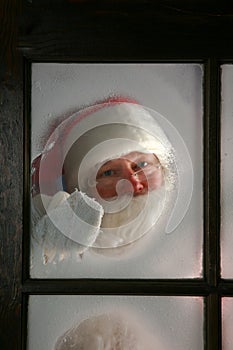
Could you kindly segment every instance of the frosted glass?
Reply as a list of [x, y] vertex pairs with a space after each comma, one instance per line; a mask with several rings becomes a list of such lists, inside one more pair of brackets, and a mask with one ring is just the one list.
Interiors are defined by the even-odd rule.
[[[153, 344], [152, 349], [167, 350], [173, 349], [174, 350], [186, 349], [199, 350], [203, 349], [203, 302], [202, 298], [187, 297], [157, 297], [95, 296], [31, 296], [29, 302], [28, 327], [28, 345], [27, 350], [41, 350], [48, 349], [53, 350], [58, 338], [73, 327], [79, 325], [83, 320], [96, 318], [104, 314], [112, 315], [120, 313], [123, 315], [129, 329], [134, 323], [139, 326], [141, 334], [146, 333], [144, 345], [123, 348], [129, 350], [139, 349], [147, 350], [151, 349], [151, 344], [147, 347], [147, 340], [152, 339]], [[110, 342], [111, 326], [111, 318], [109, 318], [108, 331], [101, 328], [98, 333], [98, 339], [105, 335], [105, 342]], [[85, 343], [84, 350], [97, 349], [99, 347], [92, 347], [95, 339], [93, 334], [89, 332], [90, 343]]]
[[232, 212], [233, 204], [233, 181], [232, 177], [233, 171], [233, 101], [232, 97], [233, 85], [233, 65], [222, 65], [222, 106], [221, 110], [222, 120], [221, 126], [222, 134], [222, 154], [221, 152], [222, 159], [221, 174], [222, 178], [221, 197], [221, 216], [222, 220], [221, 229], [221, 256], [222, 278], [233, 278], [233, 257], [232, 253], [233, 239], [233, 234], [232, 236], [233, 228]]
[[233, 299], [231, 298], [223, 298], [222, 301], [222, 349], [225, 350], [231, 350], [233, 347], [232, 329], [233, 327]]
[[[175, 127], [189, 152], [194, 173], [192, 198], [187, 213], [174, 231], [168, 234], [163, 231], [155, 230], [141, 238], [136, 245], [128, 250], [126, 254], [96, 254], [90, 249], [80, 256], [70, 258], [64, 254], [58, 260], [44, 263], [42, 254], [32, 247], [31, 277], [36, 278], [147, 278], [193, 278], [202, 276], [203, 215], [202, 190], [203, 173], [202, 169], [203, 155], [202, 142], [203, 135], [202, 128], [203, 106], [202, 96], [203, 70], [201, 65], [196, 64], [70, 64], [36, 63], [32, 65], [31, 147], [31, 155], [32, 161], [43, 149], [43, 144], [47, 141], [48, 133], [48, 128], [57, 118], [64, 119], [64, 116], [70, 115], [79, 108], [114, 94], [129, 96], [138, 100], [140, 104], [156, 111]], [[51, 246], [51, 256], [54, 251]]]

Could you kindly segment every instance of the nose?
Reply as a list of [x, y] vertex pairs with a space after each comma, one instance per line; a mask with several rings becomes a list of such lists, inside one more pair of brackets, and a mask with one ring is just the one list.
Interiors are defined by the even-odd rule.
[[143, 191], [144, 187], [143, 183], [139, 180], [137, 174], [130, 174], [132, 175], [128, 178], [132, 185], [134, 189], [134, 193], [137, 194], [141, 193]]
[[123, 177], [129, 181], [130, 181], [131, 185], [133, 186], [134, 194], [139, 194], [144, 190], [145, 186], [138, 176], [135, 172], [130, 165], [131, 164], [127, 164], [124, 169], [124, 175]]

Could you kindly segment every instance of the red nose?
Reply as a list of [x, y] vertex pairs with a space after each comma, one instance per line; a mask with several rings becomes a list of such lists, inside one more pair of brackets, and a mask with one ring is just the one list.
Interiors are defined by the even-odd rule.
[[129, 176], [129, 181], [130, 181], [133, 187], [135, 195], [136, 194], [138, 194], [142, 192], [144, 188], [144, 186], [142, 182], [138, 179], [137, 175], [131, 174], [130, 178]]

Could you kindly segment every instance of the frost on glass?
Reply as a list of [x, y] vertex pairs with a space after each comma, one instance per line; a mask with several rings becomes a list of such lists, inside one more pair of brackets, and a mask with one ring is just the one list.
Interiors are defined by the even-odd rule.
[[202, 272], [201, 266], [202, 254], [202, 187], [202, 122], [202, 70], [200, 65], [96, 65], [74, 64], [33, 64], [32, 69], [32, 202], [31, 276], [44, 278], [95, 277], [159, 277], [200, 277]]
[[233, 349], [233, 339], [232, 335], [233, 323], [233, 299], [231, 298], [223, 298], [222, 301], [222, 349], [225, 350], [229, 350]]
[[233, 219], [232, 221], [233, 213], [233, 176], [232, 178], [233, 170], [233, 101], [232, 97], [233, 85], [233, 65], [222, 65], [222, 106], [221, 110], [222, 120], [221, 126], [222, 134], [222, 139], [221, 144], [222, 150], [221, 157], [222, 155], [221, 172], [222, 179], [221, 196], [221, 224], [222, 222], [221, 231], [221, 256], [222, 278], [233, 278], [233, 256], [232, 252], [233, 242]]
[[111, 349], [128, 350], [175, 350], [186, 349], [199, 350], [203, 349], [203, 298], [181, 297], [152, 297], [78, 296], [56, 296], [31, 296], [29, 302], [28, 329], [28, 343], [27, 350], [68, 350], [72, 349], [81, 350], [107, 350]]

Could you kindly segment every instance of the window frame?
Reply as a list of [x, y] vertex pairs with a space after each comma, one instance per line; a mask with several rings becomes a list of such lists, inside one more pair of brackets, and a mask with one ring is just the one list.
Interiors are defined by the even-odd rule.
[[[204, 349], [209, 350], [221, 349], [222, 337], [222, 322], [221, 301], [224, 296], [233, 296], [233, 280], [225, 280], [221, 278], [220, 263], [220, 236], [221, 214], [220, 195], [221, 181], [220, 177], [221, 141], [221, 65], [225, 63], [233, 63], [233, 53], [231, 27], [233, 23], [232, 16], [227, 16], [227, 10], [219, 15], [215, 9], [210, 10], [211, 14], [204, 9], [200, 12], [187, 10], [183, 11], [183, 17], [176, 12], [161, 4], [154, 5], [145, 1], [138, 0], [132, 10], [132, 3], [128, 0], [118, 8], [114, 1], [107, 5], [104, 1], [99, 5], [93, 3], [93, 8], [89, 10], [85, 3], [69, 3], [52, 1], [47, 5], [42, 1], [25, 1], [21, 18], [30, 17], [20, 28], [20, 34], [17, 46], [19, 52], [18, 75], [3, 82], [9, 102], [6, 104], [7, 126], [3, 133], [10, 139], [16, 137], [16, 149], [8, 142], [5, 151], [5, 157], [11, 156], [13, 161], [9, 164], [4, 164], [4, 170], [9, 169], [11, 182], [16, 173], [17, 178], [13, 183], [14, 189], [19, 192], [19, 197], [12, 193], [7, 204], [14, 209], [16, 216], [12, 219], [12, 211], [4, 211], [4, 226], [1, 246], [5, 256], [1, 271], [3, 278], [2, 316], [1, 321], [6, 325], [1, 329], [6, 332], [1, 335], [3, 342], [13, 349], [26, 349], [27, 337], [27, 308], [29, 295], [49, 294], [122, 295], [199, 296], [204, 298]], [[122, 63], [200, 63], [204, 66], [203, 102], [204, 106], [203, 127], [203, 165], [204, 169], [203, 192], [203, 229], [204, 235], [203, 258], [203, 279], [197, 279], [65, 279], [31, 279], [29, 275], [30, 187], [30, 122], [31, 66], [33, 62]], [[136, 40], [126, 41], [134, 37], [131, 29], [126, 39], [121, 39], [130, 25], [134, 25], [140, 17], [145, 27], [145, 34], [151, 34], [152, 24], [147, 25], [149, 20], [158, 23], [159, 34], [156, 35], [157, 43], [156, 47], [151, 46], [155, 39], [148, 36], [140, 46], [144, 51], [136, 50]], [[71, 38], [63, 22], [60, 26], [65, 30], [59, 41], [57, 21], [63, 11], [67, 17], [71, 16]], [[116, 34], [119, 29], [119, 37], [115, 36], [113, 42], [118, 46], [112, 53], [104, 51], [112, 33]], [[73, 9], [77, 10], [80, 22], [74, 29], [75, 16], [71, 15]], [[46, 42], [46, 31], [52, 30], [49, 48]], [[208, 30], [214, 30], [210, 35], [202, 32], [204, 20]], [[188, 43], [186, 33], [192, 34], [193, 43]], [[107, 34], [110, 19], [115, 27]], [[44, 9], [46, 15], [42, 18], [39, 5]], [[3, 194], [7, 199], [8, 188], [3, 188]], [[201, 27], [196, 31], [194, 26], [201, 22]], [[117, 27], [119, 19], [123, 24], [122, 28]], [[171, 26], [166, 30], [162, 31], [165, 25]], [[211, 45], [215, 36], [215, 47]], [[128, 24], [123, 18], [127, 15]], [[174, 32], [171, 37], [172, 27]]]

